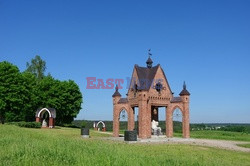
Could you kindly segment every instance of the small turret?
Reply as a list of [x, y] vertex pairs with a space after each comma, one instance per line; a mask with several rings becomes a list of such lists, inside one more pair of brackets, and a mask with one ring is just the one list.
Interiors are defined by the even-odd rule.
[[151, 56], [153, 55], [150, 53], [151, 49], [149, 49], [148, 52], [149, 58], [148, 58], [146, 62], [147, 66], [147, 68], [152, 68], [153, 61], [152, 60], [150, 57]]
[[190, 96], [190, 94], [186, 88], [186, 85], [184, 80], [183, 89], [180, 93], [179, 95], [182, 96], [186, 96], [184, 95], [189, 96]]
[[152, 66], [153, 62], [151, 58], [149, 57], [147, 61], [146, 62], [148, 68], [152, 68]]
[[114, 95], [113, 93], [112, 97], [117, 97], [117, 96], [121, 97], [121, 95], [118, 91], [118, 85], [116, 85], [116, 89]]
[[112, 94], [113, 100], [113, 104], [114, 104], [118, 103], [119, 99], [120, 101], [121, 95], [118, 90], [118, 85], [116, 85], [116, 89], [113, 95]]

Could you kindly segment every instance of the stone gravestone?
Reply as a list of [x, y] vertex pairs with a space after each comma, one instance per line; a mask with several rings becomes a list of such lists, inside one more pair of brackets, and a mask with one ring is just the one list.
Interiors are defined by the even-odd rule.
[[42, 123], [42, 127], [47, 127], [47, 123], [45, 119], [44, 119]]

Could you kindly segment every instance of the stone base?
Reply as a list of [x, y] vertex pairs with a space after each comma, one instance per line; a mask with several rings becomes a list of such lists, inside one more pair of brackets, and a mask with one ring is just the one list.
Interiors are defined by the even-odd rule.
[[137, 141], [123, 141], [128, 144], [132, 144], [137, 143]]
[[90, 136], [88, 135], [82, 135], [82, 138], [90, 138]]
[[161, 130], [157, 129], [152, 129], [152, 133], [150, 134], [158, 136], [162, 135], [162, 134]]

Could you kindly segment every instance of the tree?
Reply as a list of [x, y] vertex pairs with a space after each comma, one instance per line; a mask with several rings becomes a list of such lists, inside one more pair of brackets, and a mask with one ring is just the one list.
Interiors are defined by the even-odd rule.
[[38, 83], [37, 79], [35, 75], [29, 72], [26, 72], [26, 71], [22, 73], [21, 74], [24, 84], [26, 90], [27, 88], [27, 94], [26, 92], [27, 100], [28, 100], [25, 105], [25, 109], [24, 107], [23, 112], [24, 116], [23, 117], [25, 121], [34, 121], [35, 119], [35, 109], [36, 111], [38, 107], [39, 108], [39, 96], [37, 87]]
[[[15, 66], [10, 63], [5, 61], [6, 62], [0, 62], [0, 120], [2, 124], [5, 121], [35, 121], [35, 110], [41, 107], [55, 108], [57, 112], [56, 124], [71, 123], [76, 116], [79, 112], [81, 108], [82, 99], [82, 95], [78, 86], [75, 82], [71, 80], [67, 81], [62, 81], [54, 79], [51, 75], [45, 76], [42, 74], [43, 77], [36, 75], [28, 70], [22, 73], [20, 73], [19, 69]], [[33, 68], [31, 64], [30, 69]]]
[[27, 88], [26, 90], [25, 84], [26, 84], [23, 79], [19, 70], [17, 67], [8, 62], [5, 61], [0, 63], [0, 112], [1, 122], [4, 123], [4, 121], [18, 121], [23, 120], [24, 115], [22, 110], [26, 110], [26, 103], [29, 102], [29, 92]]
[[0, 98], [0, 121], [3, 125], [4, 123], [4, 113], [5, 115], [4, 111], [6, 106], [6, 103], [3, 101], [4, 100]]
[[78, 114], [81, 109], [82, 97], [82, 95], [78, 86], [74, 81], [70, 80], [68, 81], [66, 81], [60, 82], [60, 86], [59, 86], [61, 90], [61, 94], [59, 95], [60, 103], [61, 103], [59, 111], [57, 114], [58, 122], [62, 124], [63, 123], [71, 123]]
[[40, 56], [38, 55], [36, 55], [34, 59], [31, 60], [31, 63], [27, 62], [26, 65], [27, 69], [25, 70], [32, 73], [38, 78], [39, 81], [45, 76], [44, 73], [46, 69], [46, 62], [42, 60]]
[[39, 99], [41, 107], [46, 107], [55, 108], [57, 113], [56, 122], [56, 124], [60, 125], [66, 123], [71, 123], [77, 115], [79, 112], [81, 108], [82, 99], [82, 95], [78, 86], [75, 82], [71, 80], [67, 81], [62, 81], [56, 80], [50, 76], [47, 76], [39, 82]]

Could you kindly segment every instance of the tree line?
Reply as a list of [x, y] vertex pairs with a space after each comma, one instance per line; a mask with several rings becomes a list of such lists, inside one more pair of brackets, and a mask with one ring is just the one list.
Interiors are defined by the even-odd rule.
[[38, 108], [55, 108], [57, 116], [56, 119], [56, 124], [59, 125], [66, 123], [71, 123], [77, 115], [81, 109], [82, 99], [82, 95], [78, 86], [73, 80], [61, 81], [57, 79], [53, 78], [51, 74], [45, 75], [46, 67], [46, 62], [42, 60], [40, 56], [36, 56], [31, 62], [26, 64], [27, 68], [24, 72], [20, 72], [18, 67], [6, 61], [0, 62], [0, 121], [2, 124], [6, 122], [12, 122], [23, 121], [30, 122], [35, 120], [35, 113]]
[[[86, 128], [93, 128], [93, 124], [94, 122], [96, 123], [99, 121], [82, 120], [74, 120], [71, 125], [68, 125], [64, 127], [80, 128], [83, 122], [85, 122], [86, 126]], [[173, 128], [174, 132], [178, 133], [182, 133], [182, 122], [177, 121], [173, 121]], [[113, 131], [113, 121], [111, 121], [105, 120], [107, 121], [102, 121], [104, 122], [106, 127], [106, 131]], [[119, 130], [127, 130], [128, 124], [128, 122], [126, 121], [120, 121], [119, 124]], [[164, 132], [165, 134], [166, 130], [166, 125], [165, 121], [159, 121], [159, 125], [157, 126], [161, 127], [163, 133]], [[139, 122], [135, 121], [135, 130], [139, 129], [138, 128], [138, 123]], [[101, 122], [98, 127], [101, 128], [102, 126]]]

